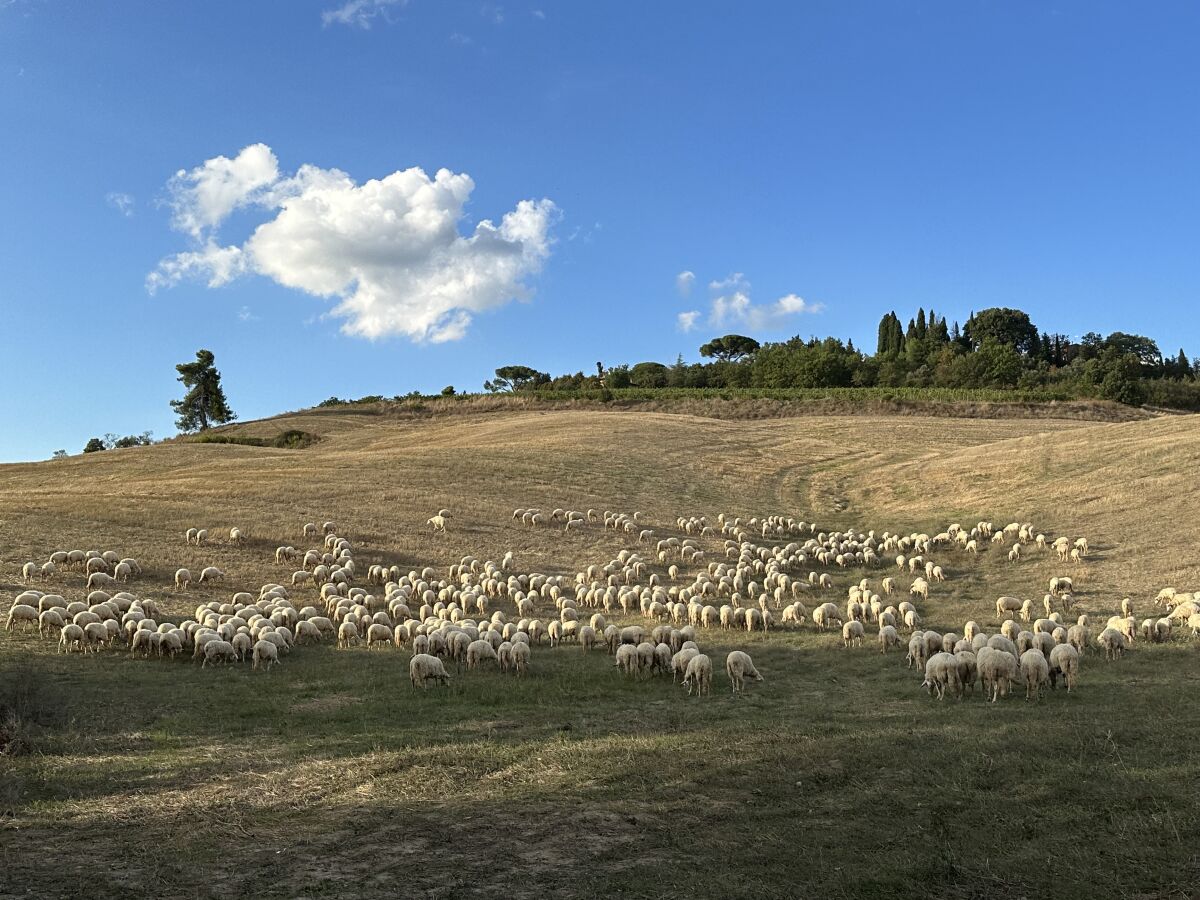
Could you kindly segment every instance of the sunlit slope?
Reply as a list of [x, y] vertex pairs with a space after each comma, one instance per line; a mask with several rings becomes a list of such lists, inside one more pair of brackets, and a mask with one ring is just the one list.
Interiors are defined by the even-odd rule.
[[[303, 450], [179, 442], [0, 468], [5, 562], [42, 557], [58, 546], [117, 546], [160, 569], [209, 561], [232, 566], [234, 577], [250, 582], [280, 575], [265, 562], [248, 570], [245, 554], [223, 557], [217, 545], [199, 556], [178, 539], [185, 527], [208, 527], [215, 537], [236, 524], [267, 548], [297, 536], [303, 521], [332, 518], [366, 547], [394, 553], [401, 563], [447, 565], [464, 556], [518, 551], [527, 565], [558, 572], [610, 558], [629, 540], [596, 528], [568, 536], [556, 530], [528, 531], [510, 521], [514, 506], [642, 511], [651, 526], [665, 532], [680, 514], [785, 512], [831, 525], [886, 528], [913, 518], [969, 506], [959, 488], [922, 498], [923, 507], [909, 507], [900, 498], [930, 477], [949, 478], [962, 462], [946, 465], [945, 459], [1017, 461], [1009, 447], [1064, 446], [1070, 439], [1088, 447], [1088, 436], [1178, 426], [1178, 420], [1097, 427], [1075, 421], [1004, 419], [813, 417], [736, 421], [639, 411], [521, 411], [412, 418], [352, 410], [316, 410], [238, 425], [227, 433], [266, 437], [294, 428], [318, 435], [319, 441]], [[979, 495], [979, 514], [999, 515], [1014, 507], [1001, 490]], [[442, 506], [454, 511], [449, 536], [434, 538], [424, 521]], [[882, 471], [902, 480], [893, 492], [882, 490]], [[1054, 485], [1055, 490], [1085, 490], [1086, 480]], [[1026, 468], [1034, 498], [1040, 469]]]
[[931, 448], [915, 463], [894, 462], [872, 471], [859, 471], [849, 484], [857, 505], [897, 521], [919, 523], [971, 517], [985, 511], [1017, 521], [1031, 521], [1048, 532], [1087, 536], [1094, 549], [1085, 568], [1088, 578], [1133, 594], [1167, 584], [1200, 587], [1200, 556], [1195, 552], [1197, 506], [1200, 495], [1200, 416], [1177, 416], [1130, 423], [1102, 424], [1009, 437], [973, 447]]

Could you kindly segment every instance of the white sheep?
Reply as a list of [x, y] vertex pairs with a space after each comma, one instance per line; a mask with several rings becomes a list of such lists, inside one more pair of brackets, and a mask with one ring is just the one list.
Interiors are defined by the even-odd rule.
[[441, 659], [425, 653], [418, 653], [411, 659], [409, 667], [410, 679], [414, 689], [418, 687], [427, 689], [429, 680], [434, 680], [448, 686], [449, 676], [445, 669]]
[[426, 524], [433, 526], [434, 533], [446, 534], [446, 517], [439, 514], [428, 519]]
[[1056, 645], [1050, 653], [1049, 662], [1050, 667], [1049, 676], [1052, 688], [1056, 686], [1056, 682], [1059, 675], [1063, 676], [1066, 682], [1068, 693], [1074, 688], [1077, 679], [1080, 655], [1078, 650], [1069, 643]]
[[260, 640], [253, 644], [253, 669], [257, 670], [262, 664], [268, 672], [271, 665], [279, 662], [278, 649], [275, 643], [265, 640]]
[[218, 581], [224, 581], [225, 577], [225, 573], [216, 566], [210, 566], [203, 568], [197, 581], [199, 583]]
[[698, 654], [689, 660], [685, 673], [684, 681], [687, 686], [689, 697], [695, 689], [697, 696], [702, 696], [706, 693], [711, 693], [712, 667], [710, 658], [704, 654]]
[[1126, 648], [1125, 635], [1114, 627], [1106, 627], [1097, 638], [1098, 644], [1105, 649], [1106, 659], [1111, 660], [1120, 658]]
[[879, 629], [878, 640], [881, 647], [881, 653], [887, 653], [892, 647], [898, 647], [900, 643], [900, 639], [896, 630], [892, 625], [882, 625]]
[[499, 661], [494, 646], [490, 641], [481, 639], [471, 642], [468, 646], [466, 656], [466, 662], [468, 670], [476, 669], [484, 660]]
[[393, 632], [392, 628], [385, 624], [380, 623], [370, 624], [367, 629], [366, 636], [366, 646], [369, 651], [374, 644], [380, 643], [385, 644], [391, 643], [393, 638]]
[[732, 683], [732, 690], [735, 695], [744, 692], [744, 679], [748, 676], [759, 682], [764, 680], [755, 667], [751, 658], [746, 652], [734, 650], [728, 654], [726, 662], [726, 671]]
[[10, 610], [5, 626], [5, 630], [9, 632], [13, 631], [19, 622], [22, 626], [22, 630], [24, 630], [25, 623], [32, 623], [35, 627], [38, 625], [39, 617], [38, 610], [32, 606], [25, 604], [14, 603]]
[[844, 647], [849, 648], [853, 645], [861, 647], [865, 634], [862, 622], [856, 619], [853, 619], [844, 623], [842, 630], [842, 636]]
[[203, 657], [202, 668], [206, 667], [209, 662], [231, 662], [236, 661], [236, 652], [231, 643], [217, 637], [205, 643], [203, 647]]
[[60, 633], [59, 652], [70, 652], [76, 649], [83, 653], [85, 646], [85, 635], [83, 630], [80, 626], [68, 623], [64, 625]]
[[182, 591], [186, 590], [192, 579], [190, 571], [185, 568], [181, 568], [176, 571], [174, 579], [175, 586], [177, 591]]
[[930, 656], [925, 665], [925, 677], [921, 685], [927, 688], [932, 697], [935, 693], [939, 700], [943, 700], [947, 689], [952, 690], [956, 697], [961, 697], [962, 689], [959, 672], [958, 661], [954, 655], [946, 652], [939, 652]]
[[1008, 596], [1002, 596], [997, 599], [995, 606], [997, 617], [1000, 621], [1006, 618], [1012, 618], [1013, 614], [1018, 612], [1023, 608], [1023, 603], [1019, 598]]
[[346, 649], [359, 642], [360, 637], [356, 622], [347, 619], [342, 621], [338, 628], [337, 648], [341, 649]]
[[1026, 687], [1026, 700], [1040, 699], [1042, 685], [1049, 681], [1049, 666], [1042, 649], [1032, 648], [1022, 654], [1020, 660], [1020, 668]]
[[673, 655], [671, 663], [673, 678], [673, 683], [684, 678], [686, 675], [687, 664], [694, 657], [699, 654], [699, 650], [693, 647], [682, 648]]
[[990, 690], [992, 703], [996, 703], [1001, 696], [1007, 696], [1012, 680], [1018, 675], [1018, 662], [1015, 654], [989, 646], [980, 649], [976, 654], [977, 670], [984, 688], [983, 695], [986, 701]]

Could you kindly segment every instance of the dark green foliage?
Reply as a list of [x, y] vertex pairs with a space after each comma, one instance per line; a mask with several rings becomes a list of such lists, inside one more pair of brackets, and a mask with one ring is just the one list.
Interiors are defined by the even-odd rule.
[[222, 433], [209, 431], [189, 438], [189, 442], [196, 443], [231, 444], [236, 445], [285, 449], [302, 449], [316, 442], [319, 438], [314, 434], [296, 429], [291, 429], [282, 432], [272, 438], [266, 438]]
[[111, 442], [110, 449], [116, 448], [118, 449], [139, 446], [148, 446], [153, 443], [152, 432], [146, 431], [139, 435], [129, 435], [115, 439]]
[[550, 375], [527, 366], [519, 365], [512, 365], [495, 369], [495, 379], [484, 382], [484, 389], [492, 393], [503, 392], [515, 392], [544, 385], [550, 382]]
[[964, 334], [973, 349], [978, 349], [989, 338], [998, 344], [1010, 346], [1023, 355], [1034, 355], [1040, 347], [1038, 329], [1032, 323], [1028, 315], [1022, 311], [1008, 308], [989, 308], [973, 314], [964, 327]]
[[[1136, 406], [1144, 403], [1177, 409], [1200, 410], [1200, 389], [1196, 369], [1184, 351], [1164, 359], [1153, 339], [1116, 331], [1106, 337], [1092, 331], [1076, 341], [1061, 333], [1042, 333], [1021, 310], [994, 308], [970, 314], [965, 330], [934, 311], [919, 309], [905, 330], [898, 315], [891, 310], [879, 321], [876, 350], [872, 356], [837, 338], [800, 338], [763, 344], [742, 335], [725, 335], [702, 346], [701, 354], [712, 361], [688, 363], [680, 354], [670, 366], [653, 361], [607, 367], [597, 362], [595, 375], [578, 372], [552, 376], [522, 365], [497, 369], [497, 378], [484, 385], [491, 391], [543, 391], [563, 395], [623, 400], [632, 392], [707, 391], [768, 392], [881, 388], [968, 391], [1018, 391], [1028, 398], [1102, 398]], [[320, 406], [367, 402], [380, 398], [345, 401], [333, 397]]]
[[715, 338], [699, 348], [699, 352], [701, 356], [727, 362], [743, 359], [754, 354], [760, 347], [759, 341], [743, 335], [733, 334], [728, 334], [721, 337]]
[[440, 391], [441, 396], [452, 396], [456, 394], [456, 390], [452, 385], [448, 385]]
[[643, 387], [660, 388], [668, 386], [668, 368], [662, 364], [655, 362], [642, 362], [633, 366], [629, 372], [630, 383], [635, 387]]
[[102, 451], [108, 449], [103, 439], [98, 437], [92, 437], [87, 443], [83, 449], [83, 453], [92, 453]]
[[219, 371], [215, 368], [213, 352], [203, 349], [196, 352], [196, 361], [177, 365], [178, 379], [188, 391], [182, 399], [170, 401], [172, 408], [178, 416], [176, 424], [180, 431], [186, 433], [205, 430], [214, 424], [223, 424], [236, 419], [236, 414], [230, 409], [221, 384]]

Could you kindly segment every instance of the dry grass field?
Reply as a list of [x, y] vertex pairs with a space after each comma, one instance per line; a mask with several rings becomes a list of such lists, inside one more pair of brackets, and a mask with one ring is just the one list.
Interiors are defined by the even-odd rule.
[[[748, 649], [766, 678], [735, 699], [721, 670], [711, 698], [693, 699], [666, 678], [626, 682], [603, 651], [535, 647], [529, 679], [465, 672], [446, 689], [413, 692], [404, 651], [299, 647], [267, 675], [244, 666], [202, 670], [189, 660], [133, 660], [123, 651], [62, 655], [34, 633], [0, 634], [0, 687], [28, 710], [19, 747], [0, 755], [0, 896], [343, 897], [864, 897], [1193, 897], [1200, 882], [1200, 640], [1136, 646], [1117, 663], [1088, 652], [1077, 692], [1054, 691], [1032, 704], [1018, 690], [998, 704], [930, 700], [901, 652], [881, 656], [873, 642], [856, 651], [811, 627], [764, 636], [705, 630], [699, 642], [719, 666], [730, 648]], [[115, 549], [145, 566], [128, 589], [163, 602], [173, 618], [192, 614], [197, 603], [290, 575], [272, 556], [279, 543], [305, 547], [301, 524], [332, 518], [353, 542], [357, 561], [444, 570], [467, 554], [496, 560], [513, 550], [518, 570], [572, 574], [638, 543], [594, 524], [580, 532], [525, 528], [510, 519], [514, 507], [639, 510], [663, 538], [679, 515], [795, 515], [828, 529], [941, 530], [951, 523], [1031, 521], [1049, 535], [1088, 536], [1093, 552], [1084, 566], [1061, 565], [1049, 550], [1010, 564], [1002, 550], [935, 554], [951, 578], [919, 606], [929, 627], [960, 631], [967, 618], [994, 632], [997, 595], [1041, 596], [1051, 575], [1072, 574], [1080, 607], [1102, 621], [1129, 595], [1141, 620], [1160, 587], [1200, 588], [1197, 524], [1200, 418], [1176, 416], [1115, 423], [1074, 419], [835, 416], [719, 419], [692, 412], [528, 407], [408, 416], [369, 408], [316, 410], [232, 427], [228, 433], [266, 437], [297, 427], [321, 439], [302, 450], [180, 442], [0, 468], [0, 611], [20, 589], [20, 564], [60, 549]], [[173, 593], [172, 572], [214, 564], [229, 573], [227, 585]], [[834, 571], [829, 599], [843, 605], [848, 584], [893, 573], [891, 569]], [[78, 598], [84, 578], [72, 572], [35, 586]], [[454, 510], [448, 535], [433, 535], [424, 521], [442, 506]], [[186, 527], [208, 527], [211, 544], [185, 546]], [[251, 536], [242, 546], [223, 539], [234, 524]], [[292, 591], [298, 608], [317, 596], [310, 586]], [[720, 541], [705, 539], [709, 561], [723, 559]]]

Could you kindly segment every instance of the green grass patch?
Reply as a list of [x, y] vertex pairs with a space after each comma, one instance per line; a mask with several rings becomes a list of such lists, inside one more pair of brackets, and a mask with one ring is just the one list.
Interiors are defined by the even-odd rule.
[[282, 449], [304, 449], [320, 439], [312, 433], [296, 429], [288, 429], [271, 438], [239, 435], [215, 432], [207, 432], [196, 435], [187, 440], [193, 443], [205, 443], [230, 444], [259, 447], [270, 447]]

